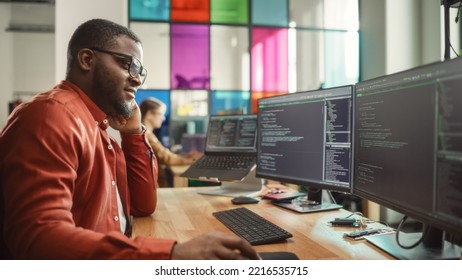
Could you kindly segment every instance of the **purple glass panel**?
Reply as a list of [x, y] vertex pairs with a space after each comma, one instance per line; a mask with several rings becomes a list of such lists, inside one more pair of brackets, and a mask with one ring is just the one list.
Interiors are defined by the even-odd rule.
[[171, 88], [176, 89], [210, 89], [210, 84], [209, 42], [209, 26], [197, 24], [171, 24], [171, 61]]
[[288, 92], [288, 32], [286, 28], [252, 28], [251, 71], [252, 91], [256, 91], [263, 92], [267, 91], [280, 92]]

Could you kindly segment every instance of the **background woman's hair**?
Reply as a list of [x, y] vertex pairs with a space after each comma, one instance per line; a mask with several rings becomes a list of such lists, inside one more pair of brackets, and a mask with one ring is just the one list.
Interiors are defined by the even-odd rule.
[[143, 100], [140, 105], [140, 111], [143, 118], [147, 112], [151, 110], [160, 110], [158, 109], [165, 106], [165, 104], [163, 102], [158, 99], [153, 97], [150, 97]]

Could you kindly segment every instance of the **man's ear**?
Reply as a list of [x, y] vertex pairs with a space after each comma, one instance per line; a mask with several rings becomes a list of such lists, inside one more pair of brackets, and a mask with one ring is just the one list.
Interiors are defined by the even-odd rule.
[[77, 56], [78, 62], [79, 67], [84, 71], [89, 71], [92, 69], [94, 62], [94, 52], [89, 49], [85, 48], [79, 51]]

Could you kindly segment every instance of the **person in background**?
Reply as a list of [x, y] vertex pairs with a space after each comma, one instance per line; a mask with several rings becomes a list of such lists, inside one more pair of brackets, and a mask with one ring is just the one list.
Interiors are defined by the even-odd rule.
[[[142, 65], [143, 52], [141, 43], [137, 36], [125, 27], [103, 19], [94, 19], [81, 24], [72, 35], [68, 47], [68, 61], [66, 79], [47, 92], [36, 95], [31, 101], [21, 104], [13, 111], [0, 135], [0, 257], [18, 259], [249, 259], [258, 259], [258, 255], [248, 242], [233, 235], [215, 231], [180, 244], [174, 240], [139, 236], [131, 239], [131, 216], [149, 216], [155, 211], [157, 199], [156, 190], [157, 164], [151, 148], [146, 140], [146, 130], [141, 123], [141, 113], [134, 99], [136, 91], [143, 84], [148, 72]], [[121, 133], [121, 146], [106, 132], [109, 126]]]
[[[171, 166], [180, 165], [190, 165], [195, 160], [202, 156], [203, 153], [193, 150], [184, 155], [179, 155], [172, 152], [161, 143], [154, 133], [154, 129], [159, 129], [162, 125], [163, 121], [165, 120], [166, 106], [163, 102], [153, 97], [150, 97], [143, 100], [140, 105], [141, 116], [141, 121], [145, 126], [147, 130], [146, 134], [148, 141], [151, 146], [158, 161], [159, 165]], [[159, 169], [159, 176], [158, 180], [159, 186], [164, 187], [169, 186], [167, 175], [164, 169]]]

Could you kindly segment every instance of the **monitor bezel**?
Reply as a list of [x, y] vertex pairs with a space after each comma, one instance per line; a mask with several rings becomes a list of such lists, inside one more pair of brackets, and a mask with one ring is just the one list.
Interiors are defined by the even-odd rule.
[[[260, 151], [258, 143], [257, 146], [257, 161], [256, 176], [264, 179], [277, 181], [283, 183], [299, 185], [305, 188], [312, 188], [321, 189], [351, 194], [353, 191], [352, 176], [353, 152], [354, 134], [353, 136], [354, 126], [353, 117], [355, 113], [354, 110], [354, 85], [345, 85], [336, 87], [317, 89], [313, 90], [288, 93], [292, 95], [300, 94], [313, 94], [330, 90], [349, 89], [351, 96], [351, 113], [350, 117], [351, 131], [350, 135], [351, 139], [350, 154], [350, 177], [348, 186], [326, 182], [322, 182], [315, 180], [302, 180], [289, 177], [284, 177], [279, 174], [273, 175], [260, 172], [258, 166], [258, 159]], [[260, 140], [260, 111], [257, 112], [258, 117], [257, 124], [257, 144]], [[277, 96], [273, 96], [261, 98], [258, 101], [258, 105], [264, 100], [280, 98], [282, 96], [278, 95]]]
[[[454, 223], [440, 215], [438, 216], [426, 214], [422, 211], [418, 211], [410, 207], [408, 207], [403, 203], [395, 203], [390, 199], [383, 199], [381, 194], [366, 191], [362, 188], [358, 188], [357, 184], [355, 183], [357, 179], [355, 175], [357, 174], [357, 151], [356, 147], [353, 151], [353, 169], [351, 173], [352, 176], [353, 194], [364, 199], [371, 201], [410, 217], [426, 225], [434, 227], [452, 234], [462, 234], [462, 226]], [[412, 73], [417, 72], [437, 66], [444, 63], [458, 63], [462, 65], [462, 58], [456, 58], [449, 61], [439, 61], [419, 66], [387, 75], [359, 82], [355, 86], [354, 101], [354, 114], [353, 121], [354, 119], [353, 132], [353, 147], [356, 146], [357, 133], [355, 125], [356, 125], [356, 90], [364, 85], [371, 86], [375, 85], [377, 82], [392, 78], [407, 73]]]

